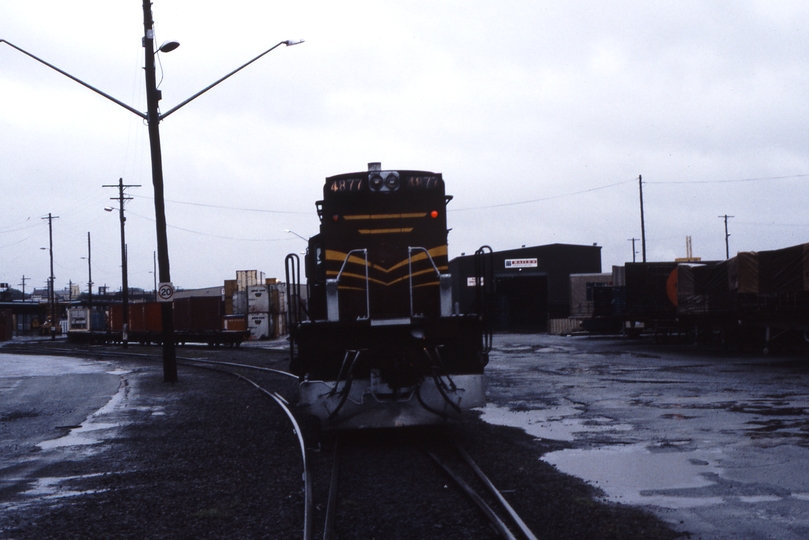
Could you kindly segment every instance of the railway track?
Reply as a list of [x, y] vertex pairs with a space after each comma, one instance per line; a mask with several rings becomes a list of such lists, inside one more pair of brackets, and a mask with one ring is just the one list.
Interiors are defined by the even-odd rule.
[[[250, 385], [282, 408], [292, 424], [300, 450], [305, 507], [301, 536], [306, 540], [321, 536], [326, 540], [353, 538], [383, 537], [378, 531], [387, 529], [388, 525], [375, 523], [381, 520], [401, 521], [400, 530], [407, 532], [410, 520], [442, 521], [421, 508], [438, 493], [438, 505], [447, 509], [447, 515], [458, 515], [457, 523], [435, 524], [437, 536], [449, 538], [473, 535], [477, 538], [535, 539], [534, 535], [510, 507], [502, 493], [495, 488], [465, 451], [446, 434], [444, 429], [437, 430], [423, 429], [384, 430], [375, 434], [365, 432], [350, 434], [308, 433], [310, 449], [313, 440], [322, 439], [327, 447], [315, 456], [320, 466], [312, 466], [303, 431], [283, 396], [267, 388], [272, 385], [270, 377], [296, 378], [294, 374], [265, 366], [182, 355], [176, 359], [183, 366], [214, 371], [234, 377]], [[161, 355], [106, 347], [75, 349], [49, 344], [41, 347], [27, 344], [6, 348], [8, 352], [36, 354], [83, 356], [93, 355], [159, 361]], [[391, 503], [384, 503], [384, 511], [362, 501], [383, 501], [398, 489], [403, 489], [401, 497], [394, 497], [396, 508], [391, 512]], [[390, 462], [406, 464], [409, 475], [419, 478], [398, 483], [396, 476], [403, 473], [396, 465], [388, 466]], [[447, 529], [460, 526], [465, 532], [456, 534]], [[249, 372], [260, 374], [266, 381], [257, 381]], [[324, 522], [322, 530], [316, 531], [315, 520]], [[363, 524], [369, 524], [371, 531], [364, 535]], [[378, 518], [380, 511], [389, 513], [387, 517]], [[409, 537], [404, 532], [399, 537]], [[406, 509], [412, 504], [412, 512]]]
[[[502, 538], [510, 540], [536, 540], [536, 537], [503, 496], [464, 449], [450, 437], [428, 431], [416, 435], [416, 441], [399, 445], [401, 441], [394, 437], [397, 453], [404, 451], [410, 454], [407, 462], [416, 468], [411, 472], [425, 477], [420, 496], [424, 499], [432, 499], [430, 490], [451, 491], [443, 479], [451, 479], [457, 488], [452, 496], [466, 499], [467, 510], [473, 506], [479, 510], [478, 532], [472, 531], [476, 538]], [[364, 459], [364, 448], [358, 451], [357, 442], [353, 434], [338, 434], [333, 441], [331, 472], [323, 530], [323, 540], [336, 540], [340, 538], [373, 537], [376, 531], [356, 531], [358, 518], [347, 518], [356, 512], [342, 512], [339, 507], [347, 501], [353, 506], [351, 486], [360, 483], [358, 477], [342, 473], [344, 462], [357, 458], [351, 454], [358, 454]], [[395, 478], [387, 482], [380, 477], [379, 485], [396, 486]], [[389, 448], [375, 448], [378, 459]], [[372, 516], [381, 510], [367, 507], [367, 513]], [[447, 531], [446, 537], [451, 538], [455, 536], [455, 532]], [[471, 532], [467, 529], [458, 536], [465, 537]], [[401, 470], [393, 469], [392, 474], [402, 474]], [[429, 456], [431, 462], [424, 461], [423, 456]], [[418, 512], [418, 505], [414, 505], [413, 512]], [[367, 434], [362, 434], [359, 439], [364, 439]], [[458, 505], [457, 500], [452, 509]], [[404, 529], [408, 524], [402, 523]]]

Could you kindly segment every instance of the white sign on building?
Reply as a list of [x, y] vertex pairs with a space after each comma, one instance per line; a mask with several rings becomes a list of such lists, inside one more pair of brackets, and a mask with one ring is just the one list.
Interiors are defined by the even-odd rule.
[[538, 268], [538, 258], [524, 258], [522, 259], [505, 259], [505, 268]]

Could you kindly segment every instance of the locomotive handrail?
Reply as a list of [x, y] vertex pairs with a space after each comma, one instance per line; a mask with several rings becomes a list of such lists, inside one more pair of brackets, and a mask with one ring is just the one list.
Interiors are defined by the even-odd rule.
[[[286, 255], [285, 262], [286, 283], [288, 287], [287, 296], [287, 313], [286, 317], [287, 327], [289, 331], [294, 333], [294, 324], [300, 323], [300, 259], [296, 253]], [[290, 339], [290, 360], [294, 362], [295, 356], [295, 339]]]
[[327, 314], [328, 320], [333, 321], [339, 320], [339, 308], [338, 287], [339, 281], [352, 254], [362, 252], [364, 259], [365, 275], [366, 314], [364, 319], [370, 319], [369, 273], [368, 254], [367, 248], [351, 250], [347, 253], [340, 270], [334, 279], [327, 280], [326, 295], [327, 293]]
[[413, 286], [412, 257], [412, 251], [422, 251], [434, 269], [439, 280], [440, 295], [441, 316], [451, 316], [451, 279], [448, 274], [441, 274], [438, 268], [428, 250], [423, 247], [414, 247], [408, 246], [408, 269], [410, 304], [410, 313], [411, 317], [415, 317]]
[[493, 326], [493, 307], [491, 304], [493, 297], [493, 270], [491, 258], [493, 251], [490, 246], [484, 245], [475, 252], [474, 260], [475, 266], [475, 279], [476, 301], [479, 312], [478, 314], [481, 318], [483, 323], [482, 348], [484, 353], [488, 353], [492, 349]]

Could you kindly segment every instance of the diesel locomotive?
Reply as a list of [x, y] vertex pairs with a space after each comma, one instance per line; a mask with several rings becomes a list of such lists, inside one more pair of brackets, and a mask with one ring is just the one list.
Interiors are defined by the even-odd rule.
[[406, 426], [439, 423], [458, 418], [462, 411], [484, 405], [484, 372], [491, 344], [488, 288], [493, 281], [486, 278], [490, 248], [479, 249], [476, 282], [478, 301], [470, 312], [459, 313], [452, 296], [452, 278], [448, 271], [446, 207], [450, 200], [441, 173], [411, 170], [382, 170], [380, 163], [370, 163], [367, 171], [326, 177], [322, 200], [316, 203], [320, 232], [309, 239], [304, 262], [306, 295], [302, 295], [300, 258], [292, 253], [284, 261], [289, 289], [290, 370], [300, 378], [300, 405], [309, 413], [319, 417], [326, 428], [342, 429]]

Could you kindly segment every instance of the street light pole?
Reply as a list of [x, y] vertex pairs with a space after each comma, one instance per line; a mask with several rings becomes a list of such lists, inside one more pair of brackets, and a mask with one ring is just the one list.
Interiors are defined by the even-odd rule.
[[[156, 236], [160, 283], [171, 283], [165, 209], [162, 161], [159, 128], [160, 117], [158, 107], [161, 94], [156, 85], [155, 57], [153, 19], [150, 0], [143, 0], [144, 33], [143, 44], [145, 52], [145, 68], [148, 134], [149, 134], [156, 224]], [[163, 359], [164, 381], [173, 383], [178, 381], [173, 322], [173, 302], [162, 302], [161, 309], [163, 340]]]

